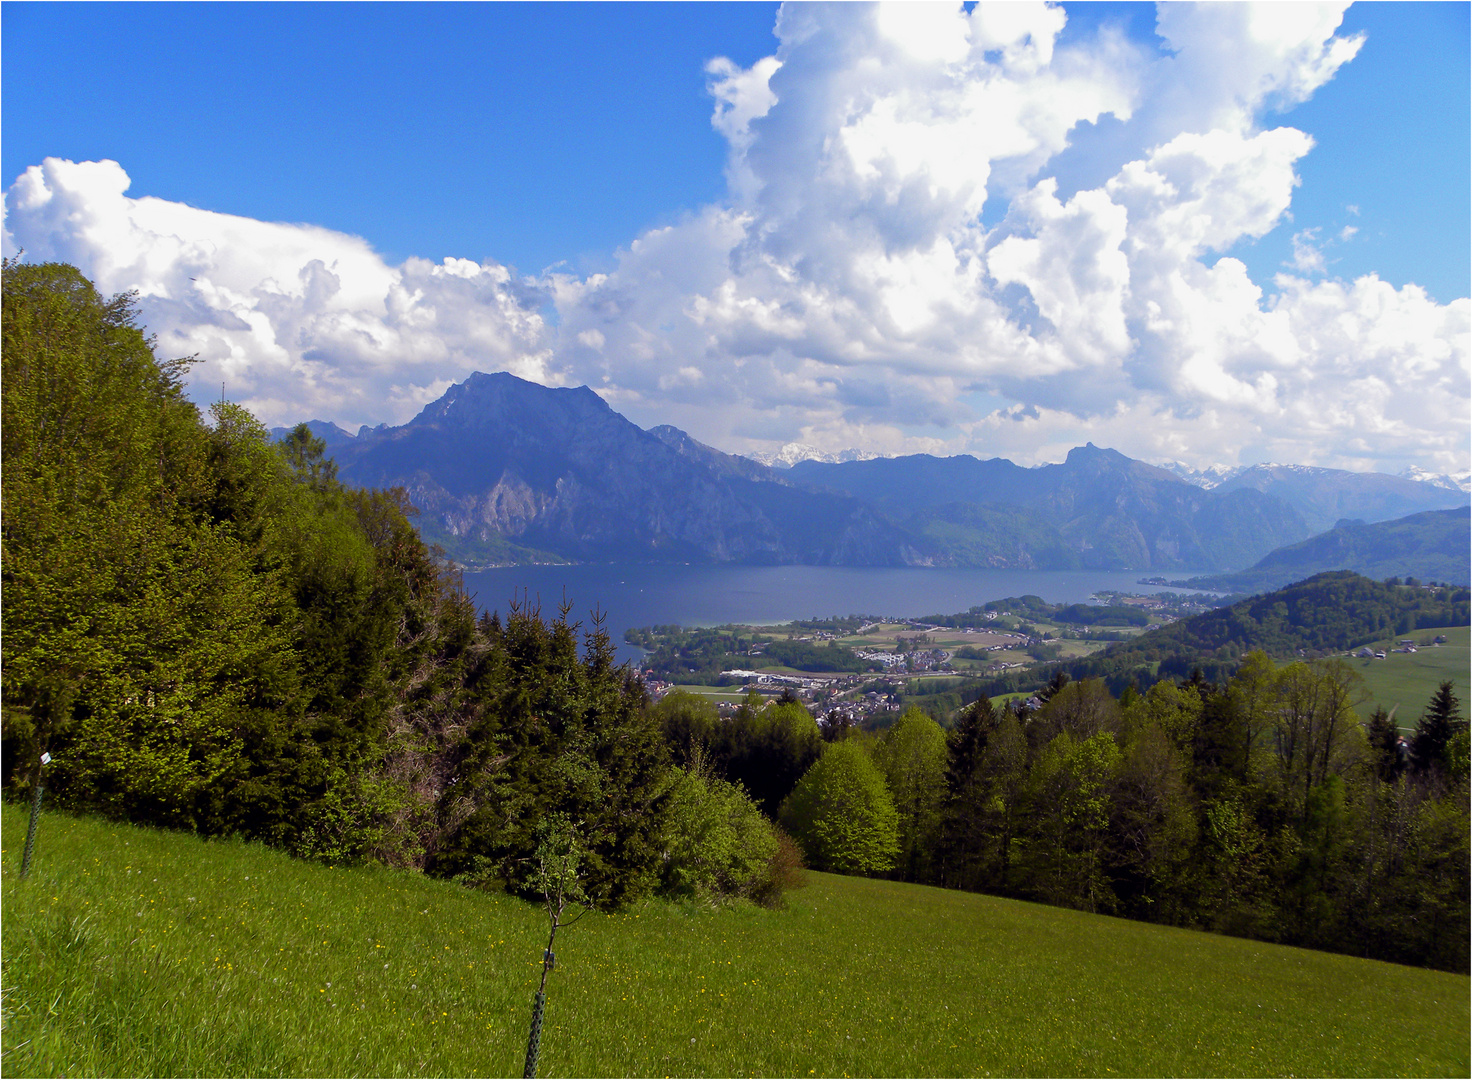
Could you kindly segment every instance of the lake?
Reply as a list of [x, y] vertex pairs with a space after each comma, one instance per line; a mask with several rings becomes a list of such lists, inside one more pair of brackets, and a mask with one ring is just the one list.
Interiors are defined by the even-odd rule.
[[[644, 651], [622, 641], [625, 629], [668, 623], [691, 627], [730, 624], [776, 624], [798, 619], [856, 614], [902, 617], [957, 613], [988, 601], [1031, 594], [1053, 603], [1083, 602], [1101, 589], [1146, 593], [1183, 590], [1137, 584], [1141, 571], [1039, 571], [919, 568], [864, 568], [797, 566], [762, 567], [622, 564], [583, 564], [567, 566], [507, 567], [464, 574], [465, 584], [479, 610], [505, 613], [513, 596], [523, 596], [540, 604], [544, 617], [554, 616], [564, 596], [573, 606], [568, 618], [586, 622], [595, 605], [603, 610], [620, 661], [638, 661]], [[1170, 572], [1179, 581], [1199, 571]]]

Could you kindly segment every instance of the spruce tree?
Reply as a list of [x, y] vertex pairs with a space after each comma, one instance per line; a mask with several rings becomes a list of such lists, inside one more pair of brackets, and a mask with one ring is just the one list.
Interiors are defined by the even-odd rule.
[[989, 739], [1000, 721], [989, 698], [984, 695], [963, 711], [948, 738], [948, 763], [946, 775], [946, 800], [940, 842], [940, 875], [942, 884], [965, 888], [975, 887], [983, 841], [982, 832], [990, 786], [983, 768], [983, 758]]
[[1453, 691], [1453, 682], [1447, 681], [1441, 683], [1418, 723], [1411, 747], [1412, 765], [1417, 774], [1440, 773], [1447, 768], [1447, 749], [1453, 737], [1467, 725], [1460, 713], [1460, 704]]
[[1390, 782], [1396, 779], [1404, 768], [1399, 751], [1399, 730], [1382, 707], [1377, 707], [1366, 725], [1367, 739], [1376, 773], [1382, 781]]

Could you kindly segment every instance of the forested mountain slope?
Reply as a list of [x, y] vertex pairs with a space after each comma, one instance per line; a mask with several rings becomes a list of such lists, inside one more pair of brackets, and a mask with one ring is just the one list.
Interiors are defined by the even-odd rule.
[[1472, 583], [1472, 509], [1428, 511], [1385, 522], [1346, 521], [1319, 535], [1272, 552], [1249, 569], [1235, 573], [1198, 577], [1184, 583], [1196, 588], [1246, 593], [1270, 590], [1325, 570], [1344, 569], [1375, 579], [1406, 577], [1455, 583]]
[[1277, 657], [1312, 656], [1341, 652], [1388, 635], [1407, 634], [1421, 628], [1467, 624], [1472, 608], [1472, 593], [1465, 587], [1431, 589], [1378, 582], [1347, 571], [1326, 572], [1276, 591], [1192, 617], [1111, 646], [1095, 656], [1068, 666], [1074, 677], [1094, 675], [1114, 677], [1159, 662], [1161, 673], [1183, 675], [1198, 665], [1210, 675], [1228, 671], [1240, 657], [1257, 648]]

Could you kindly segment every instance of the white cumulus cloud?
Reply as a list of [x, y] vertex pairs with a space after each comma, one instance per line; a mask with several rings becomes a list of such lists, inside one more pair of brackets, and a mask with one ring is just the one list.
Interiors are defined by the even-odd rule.
[[[639, 424], [674, 423], [726, 450], [773, 449], [796, 440], [827, 450], [1004, 454], [1025, 462], [1054, 460], [1086, 438], [1140, 457], [1208, 464], [1271, 459], [1359, 467], [1467, 470], [1469, 300], [1439, 306], [1414, 285], [1334, 278], [1325, 237], [1291, 222], [1299, 166], [1315, 144], [1285, 116], [1355, 58], [1364, 38], [1339, 34], [1343, 4], [1162, 5], [1157, 18], [1163, 50], [1106, 31], [1066, 40], [1063, 8], [1044, 3], [783, 6], [774, 54], [745, 67], [718, 56], [706, 65], [714, 128], [728, 143], [726, 198], [629, 240], [606, 273], [517, 280], [496, 263], [410, 261], [391, 267], [362, 240], [309, 226], [261, 223], [129, 195], [120, 164], [44, 161], [6, 194], [6, 250], [76, 262], [107, 291], [136, 287], [166, 352], [202, 354], [201, 381], [227, 387], [273, 423], [312, 414], [345, 422], [400, 420], [470, 369], [503, 369], [548, 383], [588, 383]], [[1232, 249], [1283, 228], [1294, 231], [1294, 260], [1274, 282], [1254, 282]], [[1112, 137], [1072, 146], [1083, 127], [1109, 121]]]
[[22, 174], [6, 195], [6, 253], [24, 248], [27, 259], [71, 261], [107, 293], [137, 290], [145, 323], [158, 336], [159, 350], [171, 356], [199, 355], [193, 375], [197, 400], [213, 400], [221, 389], [272, 424], [320, 416], [345, 423], [404, 421], [472, 370], [501, 369], [549, 382], [551, 353], [539, 306], [543, 296], [498, 265], [451, 258], [437, 264], [415, 258], [393, 268], [361, 239], [314, 226], [261, 222], [152, 198], [129, 198], [130, 181], [121, 165], [111, 161], [77, 163], [50, 158]]

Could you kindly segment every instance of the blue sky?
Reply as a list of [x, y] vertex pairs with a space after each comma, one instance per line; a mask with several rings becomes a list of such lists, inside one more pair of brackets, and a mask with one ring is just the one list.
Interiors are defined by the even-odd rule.
[[125, 165], [138, 193], [271, 221], [304, 221], [363, 236], [394, 262], [410, 256], [492, 258], [531, 274], [559, 261], [600, 264], [642, 230], [722, 196], [725, 143], [712, 128], [703, 63], [719, 54], [746, 65], [773, 51], [776, 4], [87, 4], [19, 3], [4, 5], [4, 179], [7, 184], [48, 155], [80, 161], [111, 158]]
[[1086, 437], [1150, 460], [1291, 460], [1367, 468], [1466, 471], [1469, 261], [1469, 5], [1335, 5], [1313, 18], [1263, 17], [1115, 4], [890, 19], [863, 6], [778, 11], [776, 4], [394, 4], [8, 4], [0, 9], [7, 250], [76, 260], [106, 288], [138, 288], [162, 349], [200, 353], [199, 384], [229, 383], [268, 422], [289, 422], [304, 408], [347, 425], [403, 420], [470, 370], [503, 368], [547, 383], [588, 383], [639, 424], [673, 422], [725, 450], [773, 449], [784, 442], [1052, 459]]

